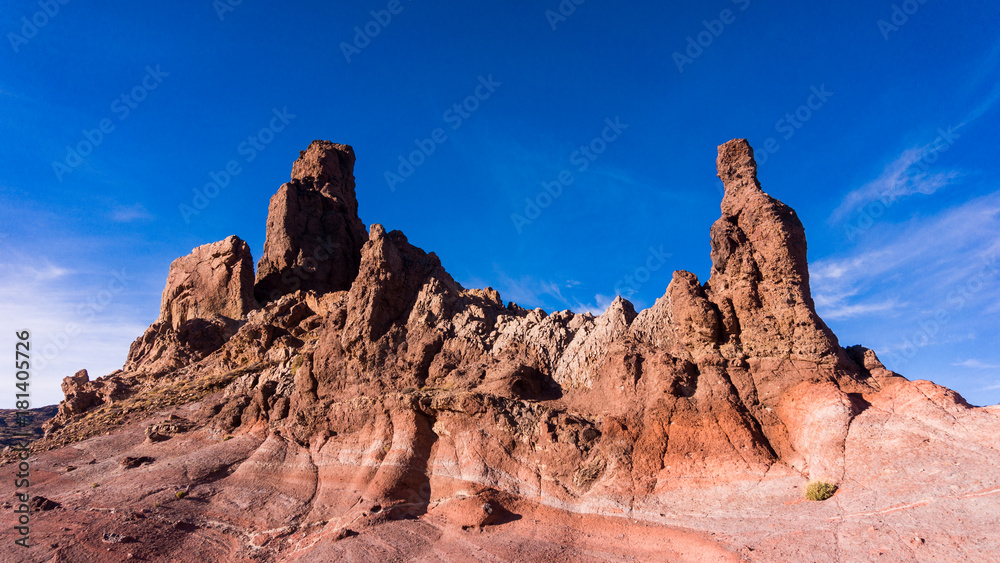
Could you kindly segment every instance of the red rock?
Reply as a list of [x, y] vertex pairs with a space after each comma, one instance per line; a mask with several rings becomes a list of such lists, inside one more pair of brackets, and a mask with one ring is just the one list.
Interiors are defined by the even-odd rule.
[[793, 210], [762, 191], [756, 176], [757, 167], [752, 149], [745, 139], [737, 139], [720, 146], [717, 162], [718, 174], [725, 187], [721, 216], [711, 228], [713, 274], [705, 286], [710, 298], [719, 308], [728, 343], [732, 343], [731, 357], [778, 357], [819, 361], [836, 361], [840, 353], [837, 339], [816, 313], [810, 291], [804, 228]]
[[218, 349], [235, 331], [240, 321], [257, 306], [253, 296], [253, 263], [248, 245], [235, 235], [221, 241], [196, 248], [188, 255], [174, 261], [171, 265], [161, 302], [160, 316], [131, 347], [124, 370], [130, 372], [163, 373], [183, 367]]
[[[111, 504], [134, 509], [169, 502], [171, 518], [210, 523], [184, 531], [183, 556], [207, 559], [370, 560], [429, 557], [456, 560], [495, 558], [502, 560], [811, 560], [828, 555], [832, 528], [839, 553], [863, 553], [876, 544], [889, 559], [911, 559], [918, 533], [921, 558], [940, 561], [953, 557], [955, 546], [987, 553], [1000, 550], [995, 530], [1000, 478], [1000, 410], [970, 407], [958, 394], [928, 382], [911, 382], [885, 368], [872, 351], [859, 345], [844, 350], [814, 310], [809, 288], [804, 227], [791, 209], [760, 190], [750, 145], [739, 139], [719, 147], [718, 172], [725, 186], [722, 215], [711, 230], [713, 268], [708, 283], [680, 270], [653, 306], [639, 313], [620, 297], [601, 315], [523, 310], [490, 289], [466, 289], [452, 279], [436, 257], [376, 223], [366, 236], [356, 214], [350, 147], [317, 141], [295, 162], [292, 180], [272, 200], [267, 245], [255, 291], [277, 291], [239, 321], [225, 315], [228, 297], [203, 305], [171, 292], [169, 324], [162, 317], [133, 348], [127, 370], [90, 382], [85, 374], [67, 380], [62, 420], [37, 444], [38, 491], [62, 503], [78, 531], [62, 557], [79, 556], [124, 519], [88, 509]], [[86, 442], [44, 452], [87, 422], [78, 415], [91, 396], [103, 405], [221, 377], [220, 390], [194, 404], [171, 407], [189, 424], [155, 427], [156, 433], [176, 438], [154, 443], [145, 440], [145, 428], [164, 419], [145, 412]], [[295, 285], [280, 279], [306, 263], [306, 237], [320, 233], [344, 244], [321, 275]], [[136, 556], [170, 558], [180, 553], [154, 514], [126, 531], [155, 545]], [[819, 503], [797, 502], [809, 480], [827, 480], [840, 487], [834, 499]], [[40, 537], [66, 536], [43, 514], [37, 521]], [[124, 471], [116, 465], [123, 458], [158, 460]], [[172, 492], [183, 486], [198, 502], [175, 502]], [[198, 317], [207, 311], [234, 324], [215, 325]], [[101, 488], [81, 495], [78, 484], [99, 481]]]

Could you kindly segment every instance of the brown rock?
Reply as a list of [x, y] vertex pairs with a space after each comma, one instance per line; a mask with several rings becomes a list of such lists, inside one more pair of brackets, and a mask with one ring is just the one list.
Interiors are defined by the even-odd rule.
[[[169, 419], [163, 422], [152, 424], [146, 427], [145, 433], [150, 442], [159, 442], [167, 440], [178, 434], [190, 431], [195, 426], [191, 421], [172, 415]], [[143, 459], [150, 463], [154, 460], [145, 456]], [[124, 459], [121, 464], [125, 465]]]
[[155, 460], [154, 458], [147, 456], [141, 456], [135, 457], [127, 456], [122, 458], [119, 464], [124, 469], [132, 469], [147, 464], [152, 464]]
[[315, 140], [293, 165], [292, 180], [282, 186], [270, 201], [264, 252], [259, 262], [254, 294], [261, 303], [277, 300], [281, 296], [301, 289], [322, 293], [349, 289], [358, 272], [361, 248], [367, 238], [365, 228], [359, 217], [353, 172], [355, 156], [351, 146]]
[[[760, 190], [751, 150], [744, 140], [720, 146], [717, 165], [726, 189], [721, 218], [712, 228], [712, 273], [708, 284], [680, 270], [653, 306], [640, 313], [620, 297], [600, 316], [507, 306], [494, 289], [463, 289], [435, 257], [378, 224], [358, 237], [349, 147], [315, 142], [293, 167], [293, 180], [271, 202], [267, 280], [279, 295], [228, 326], [218, 304], [208, 308], [219, 316], [172, 322], [202, 308], [179, 293], [171, 299], [170, 322], [158, 322], [133, 346], [133, 368], [90, 382], [85, 374], [66, 379], [63, 427], [37, 442], [38, 492], [64, 501], [78, 541], [61, 553], [39, 552], [38, 559], [79, 559], [109, 530], [142, 538], [142, 557], [150, 559], [373, 560], [435, 558], [451, 560], [567, 560], [833, 560], [873, 549], [890, 559], [950, 560], [955, 554], [1000, 551], [995, 529], [1000, 478], [1000, 410], [973, 408], [955, 393], [926, 381], [909, 381], [884, 367], [873, 351], [857, 345], [844, 351], [814, 311], [809, 292], [804, 229], [792, 210]], [[118, 402], [196, 388], [213, 390], [195, 404], [168, 407], [183, 416], [147, 427], [148, 417], [105, 428], [80, 446], [56, 448], [85, 433], [84, 401]], [[336, 255], [314, 286], [292, 288], [297, 265], [306, 266], [303, 236], [320, 233], [358, 251]], [[199, 492], [190, 502], [170, 502], [170, 517], [207, 524], [178, 530], [157, 516], [131, 520], [92, 507], [147, 508], [151, 491], [175, 491], [182, 483]], [[806, 504], [801, 493], [809, 480], [834, 481], [840, 488], [830, 501]], [[136, 471], [107, 471], [124, 455], [129, 464], [156, 455], [156, 466]], [[41, 516], [37, 533], [55, 535], [54, 522]], [[99, 482], [99, 494], [80, 495], [80, 482]], [[74, 464], [72, 473], [52, 470]], [[828, 549], [834, 529], [837, 550]]]
[[253, 295], [253, 263], [249, 247], [244, 241], [234, 235], [221, 241], [197, 247], [188, 255], [174, 261], [171, 265], [161, 302], [161, 311], [158, 321], [178, 330], [186, 322], [193, 319], [209, 319], [219, 316], [237, 320], [244, 319], [247, 313], [257, 307]]
[[721, 218], [712, 226], [711, 235], [713, 268], [710, 279], [706, 285], [709, 297], [720, 309], [726, 333], [736, 346], [731, 355], [735, 357], [784, 357], [836, 362], [840, 354], [837, 339], [816, 313], [810, 291], [804, 228], [793, 210], [762, 191], [756, 176], [757, 168], [752, 149], [745, 139], [737, 139], [720, 146], [717, 160], [718, 174], [725, 187]]
[[[382, 225], [373, 223], [368, 241], [364, 245], [357, 283], [352, 286], [347, 298], [347, 315], [343, 341], [345, 347], [358, 343], [376, 342], [388, 331], [394, 323], [406, 324], [425, 284], [441, 284], [440, 291], [454, 295], [462, 290], [441, 267], [439, 259], [432, 253], [428, 254], [409, 244], [405, 236], [399, 231], [386, 232]], [[434, 315], [434, 311], [425, 311], [424, 317]], [[437, 310], [439, 315], [447, 311]], [[423, 301], [428, 301], [429, 297], [425, 296]]]
[[86, 369], [77, 371], [73, 376], [64, 378], [61, 386], [65, 399], [60, 405], [58, 416], [65, 418], [84, 412], [94, 405], [99, 402], [97, 395], [90, 384], [89, 375]]
[[37, 495], [32, 497], [29, 506], [32, 511], [49, 511], [60, 507], [61, 504], [43, 496]]
[[160, 317], [131, 345], [124, 369], [128, 372], [163, 373], [185, 366], [216, 350], [234, 334], [240, 323], [257, 305], [253, 295], [253, 261], [248, 245], [238, 237], [230, 236], [222, 241], [197, 247], [187, 256], [179, 258], [172, 263], [162, 296]]

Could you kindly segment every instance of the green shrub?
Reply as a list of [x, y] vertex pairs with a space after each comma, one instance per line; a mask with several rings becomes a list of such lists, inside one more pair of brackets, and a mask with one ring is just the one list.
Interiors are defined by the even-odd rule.
[[305, 360], [305, 356], [300, 354], [295, 357], [291, 365], [291, 372], [293, 376], [297, 373], [298, 369], [302, 366]]
[[805, 498], [814, 501], [822, 501], [831, 497], [837, 490], [836, 484], [820, 481], [815, 481], [808, 484], [805, 491]]
[[176, 492], [175, 495], [177, 499], [182, 499], [186, 497], [187, 496], [187, 492], [182, 490]]

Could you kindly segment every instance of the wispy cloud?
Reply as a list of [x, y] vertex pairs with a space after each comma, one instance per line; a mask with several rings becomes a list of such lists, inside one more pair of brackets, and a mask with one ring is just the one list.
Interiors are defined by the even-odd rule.
[[[31, 257], [7, 248], [6, 253], [8, 261], [0, 264], [0, 301], [4, 314], [0, 320], [0, 340], [13, 348], [13, 336], [16, 331], [30, 330], [32, 353], [32, 399], [38, 406], [58, 402], [62, 397], [60, 386], [62, 379], [80, 369], [88, 369], [92, 378], [109, 373], [122, 366], [130, 343], [146, 328], [135, 322], [128, 301], [128, 290], [133, 289], [127, 272], [120, 272], [118, 281], [111, 273], [98, 275], [84, 273], [61, 265], [45, 257]], [[0, 408], [13, 408], [11, 396], [0, 398]]]
[[972, 75], [965, 86], [971, 96], [972, 90], [978, 90], [981, 84], [990, 84], [990, 89], [954, 126], [937, 129], [937, 138], [925, 145], [908, 148], [889, 162], [877, 178], [848, 193], [837, 208], [831, 213], [828, 222], [834, 224], [871, 203], [879, 202], [886, 207], [901, 199], [915, 195], [931, 195], [953, 184], [962, 175], [958, 170], [945, 168], [935, 165], [941, 153], [948, 150], [960, 136], [959, 131], [993, 109], [1000, 100], [1000, 85], [991, 78], [1000, 62], [1000, 42], [997, 42], [989, 54]]
[[811, 277], [817, 297], [826, 296], [834, 304], [838, 295], [850, 296], [858, 287], [869, 287], [889, 276], [905, 276], [909, 280], [931, 289], [950, 284], [980, 268], [985, 260], [1000, 253], [1000, 240], [995, 236], [1000, 230], [1000, 190], [928, 217], [918, 217], [899, 225], [877, 237], [868, 245], [843, 255], [818, 260], [810, 265]]
[[810, 266], [812, 287], [817, 309], [822, 317], [834, 320], [865, 316], [869, 317], [918, 319], [937, 310], [954, 311], [975, 308], [977, 312], [994, 305], [996, 290], [1000, 284], [990, 267], [1000, 255], [1000, 240], [995, 236], [1000, 230], [1000, 190], [929, 217], [917, 217], [873, 236], [870, 244], [848, 253], [815, 261]]
[[975, 359], [966, 359], [966, 360], [952, 364], [953, 366], [970, 368], [975, 369], [1000, 369], [1000, 365], [996, 364], [990, 364], [981, 360]]
[[110, 213], [110, 217], [113, 221], [125, 223], [150, 219], [154, 216], [140, 203], [136, 203], [131, 205], [119, 205], [114, 207]]
[[71, 270], [54, 264], [48, 260], [43, 258], [38, 263], [32, 264], [5, 264], [0, 267], [8, 268], [19, 271], [25, 281], [30, 281], [35, 283], [56, 280], [70, 274], [75, 273]]
[[548, 280], [539, 279], [532, 276], [522, 276], [515, 279], [503, 272], [498, 272], [497, 289], [505, 299], [526, 308], [552, 308], [554, 304], [570, 310], [573, 306], [573, 301], [563, 295], [563, 290], [574, 287], [573, 283], [561, 283]]
[[[570, 279], [563, 282], [541, 279], [530, 276], [522, 276], [514, 278], [498, 270], [493, 286], [500, 294], [503, 300], [512, 302], [527, 309], [541, 308], [549, 312], [560, 310], [569, 310], [575, 313], [590, 313], [596, 315], [602, 314], [614, 300], [616, 296], [612, 295], [595, 294], [592, 302], [583, 302], [571, 293], [583, 284], [579, 281]], [[485, 287], [489, 284], [478, 278], [472, 278], [461, 282], [464, 287]]]
[[946, 138], [947, 132], [943, 132], [936, 141], [926, 146], [907, 149], [888, 164], [877, 178], [848, 193], [838, 207], [834, 210], [829, 219], [830, 224], [838, 222], [846, 216], [872, 202], [881, 201], [887, 205], [906, 197], [918, 194], [930, 195], [949, 185], [960, 176], [959, 171], [951, 170], [931, 171], [929, 164], [936, 159], [939, 152], [947, 149], [950, 144]]
[[896, 316], [891, 314], [908, 305], [893, 298], [870, 302], [846, 304], [844, 299], [832, 301], [817, 299], [817, 306], [823, 311], [823, 318], [837, 320], [851, 318], [879, 313], [883, 316]]

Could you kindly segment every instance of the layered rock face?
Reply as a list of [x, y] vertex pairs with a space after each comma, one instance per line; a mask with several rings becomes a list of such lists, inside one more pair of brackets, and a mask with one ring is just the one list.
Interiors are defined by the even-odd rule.
[[[97, 404], [126, 413], [148, 411], [151, 398], [171, 392], [185, 428], [153, 445], [143, 440], [147, 419], [122, 418], [120, 454], [158, 460], [117, 476], [100, 491], [113, 491], [115, 506], [137, 506], [151, 497], [170, 499], [176, 486], [202, 502], [171, 505], [193, 521], [203, 558], [236, 560], [243, 557], [381, 560], [430, 548], [453, 558], [480, 558], [471, 546], [489, 546], [499, 559], [606, 559], [624, 554], [646, 560], [696, 551], [712, 561], [735, 555], [728, 548], [694, 529], [745, 530], [749, 516], [799, 535], [809, 510], [791, 506], [808, 479], [841, 484], [851, 507], [824, 513], [815, 537], [829, 537], [827, 517], [846, 519], [884, 509], [868, 483], [881, 483], [893, 455], [869, 444], [874, 434], [911, 449], [924, 434], [945, 445], [973, 440], [976, 458], [1000, 462], [1000, 452], [985, 438], [1000, 428], [998, 417], [929, 382], [912, 383], [885, 368], [872, 351], [857, 345], [845, 351], [815, 312], [810, 294], [804, 229], [793, 210], [761, 191], [751, 147], [744, 139], [719, 146], [717, 166], [725, 188], [721, 218], [711, 227], [712, 275], [706, 284], [689, 272], [677, 271], [662, 297], [641, 313], [620, 297], [600, 316], [522, 309], [490, 289], [465, 289], [447, 273], [436, 256], [412, 245], [402, 233], [374, 224], [367, 235], [357, 215], [351, 147], [316, 141], [295, 161], [292, 180], [271, 199], [265, 251], [253, 288], [260, 308], [248, 297], [249, 253], [233, 237], [174, 263], [164, 295], [161, 317], [134, 346], [124, 370], [90, 383], [85, 374], [69, 382], [59, 421], [37, 448], [67, 444], [93, 423]], [[508, 541], [457, 539], [453, 531], [486, 526], [509, 531]], [[658, 539], [648, 546], [609, 532], [621, 518], [648, 527], [635, 533]], [[317, 244], [333, 250], [303, 275]], [[131, 524], [139, 534], [154, 531], [158, 516]], [[211, 319], [228, 319], [223, 332], [199, 332]], [[237, 540], [219, 535], [222, 528], [244, 530]], [[775, 536], [763, 535], [740, 544], [761, 546]], [[98, 400], [97, 384], [116, 393]], [[575, 546], [567, 552], [546, 550], [559, 543]], [[194, 333], [219, 336], [198, 345]], [[524, 551], [506, 551], [498, 545], [525, 545]], [[669, 527], [684, 522], [687, 533]]]
[[254, 294], [261, 303], [273, 301], [288, 293], [301, 289], [322, 293], [349, 289], [358, 272], [361, 247], [367, 238], [364, 226], [359, 217], [353, 171], [355, 155], [351, 146], [315, 140], [293, 165], [291, 181], [281, 187], [270, 200], [264, 253], [259, 263]]

